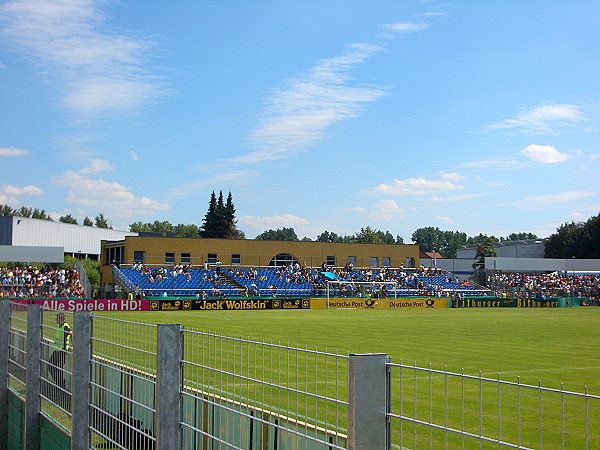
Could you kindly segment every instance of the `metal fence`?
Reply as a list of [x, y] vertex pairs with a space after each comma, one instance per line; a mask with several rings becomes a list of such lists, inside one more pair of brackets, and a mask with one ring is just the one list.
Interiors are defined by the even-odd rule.
[[59, 358], [57, 342], [64, 332], [56, 312], [43, 311], [37, 306], [0, 302], [0, 436], [7, 436], [6, 442], [0, 438], [0, 448], [243, 449], [388, 449], [426, 448], [600, 448], [600, 396], [524, 384], [518, 378], [514, 381], [451, 372], [393, 362], [386, 354], [339, 354], [187, 329], [179, 325], [155, 325], [127, 321], [81, 312], [65, 316], [73, 328], [72, 348]]
[[387, 416], [390, 421], [391, 444], [395, 448], [414, 448], [426, 446], [430, 448], [540, 448], [583, 449], [600, 448], [600, 397], [588, 394], [587, 387], [583, 393], [565, 391], [563, 385], [558, 389], [520, 383], [520, 376], [514, 381], [502, 380], [499, 374], [494, 378], [457, 373], [405, 364], [388, 362], [390, 402]]

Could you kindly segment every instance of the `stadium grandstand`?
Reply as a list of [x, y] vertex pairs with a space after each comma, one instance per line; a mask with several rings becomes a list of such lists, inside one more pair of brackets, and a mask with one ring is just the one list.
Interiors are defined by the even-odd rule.
[[325, 265], [318, 268], [303, 267], [298, 264], [273, 267], [223, 267], [218, 265], [202, 267], [197, 267], [178, 265], [171, 268], [163, 267], [150, 267], [138, 263], [126, 267], [116, 264], [112, 266], [113, 278], [119, 281], [125, 291], [134, 292], [134, 296], [192, 296], [205, 298], [210, 297], [257, 297], [261, 296], [276, 297], [321, 297], [327, 295], [328, 283], [332, 283], [331, 294], [341, 297], [359, 297], [369, 294], [375, 297], [402, 296], [435, 296], [440, 297], [458, 293], [465, 295], [483, 295], [489, 293], [488, 289], [472, 285], [466, 281], [460, 282], [450, 274], [438, 270], [421, 267], [415, 268], [369, 268], [365, 269], [331, 268]]

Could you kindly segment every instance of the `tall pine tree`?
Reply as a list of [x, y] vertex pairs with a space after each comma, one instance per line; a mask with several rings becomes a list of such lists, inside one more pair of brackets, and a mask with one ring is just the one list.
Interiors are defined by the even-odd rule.
[[217, 234], [217, 201], [216, 196], [214, 191], [212, 191], [208, 210], [205, 216], [203, 224], [200, 233], [202, 237], [207, 238], [215, 238], [222, 237]]
[[200, 233], [201, 237], [208, 238], [218, 238], [245, 239], [245, 234], [236, 228], [235, 207], [233, 203], [231, 191], [229, 194], [225, 203], [222, 191], [219, 192], [218, 198], [213, 190], [211, 197], [208, 210], [205, 216], [204, 222], [201, 228]]

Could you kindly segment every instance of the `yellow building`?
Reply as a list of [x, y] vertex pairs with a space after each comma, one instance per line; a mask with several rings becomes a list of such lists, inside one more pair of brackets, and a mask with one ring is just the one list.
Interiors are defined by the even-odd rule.
[[419, 246], [415, 245], [337, 243], [317, 242], [215, 239], [173, 238], [137, 236], [126, 236], [124, 240], [116, 241], [102, 241], [101, 249], [102, 279], [103, 284], [112, 282], [112, 273], [109, 265], [114, 262], [125, 265], [141, 262], [151, 266], [169, 266], [177, 264], [200, 266], [206, 262], [213, 264], [219, 261], [225, 266], [237, 265], [248, 266], [270, 266], [286, 264], [296, 261], [309, 267], [318, 267], [325, 263], [330, 267], [343, 267], [350, 262], [355, 268], [378, 267], [416, 267], [419, 263]]

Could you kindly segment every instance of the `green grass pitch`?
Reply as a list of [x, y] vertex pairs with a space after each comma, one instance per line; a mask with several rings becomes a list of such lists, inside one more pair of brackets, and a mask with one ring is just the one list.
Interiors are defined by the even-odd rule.
[[342, 353], [382, 352], [391, 356], [393, 362], [402, 362], [424, 367], [431, 363], [433, 368], [458, 372], [464, 369], [465, 373], [495, 378], [499, 372], [504, 380], [515, 380], [520, 375], [522, 383], [537, 385], [539, 379], [545, 387], [559, 388], [563, 381], [566, 389], [582, 393], [586, 385], [590, 393], [600, 395], [600, 389], [600, 308], [576, 308], [534, 309], [520, 308], [472, 309], [389, 310], [304, 310], [282, 311], [161, 312], [113, 313], [113, 318], [151, 323], [177, 323], [194, 329], [213, 332], [221, 335], [242, 337]]
[[[341, 354], [378, 352], [387, 354], [395, 362], [453, 372], [494, 379], [536, 386], [582, 393], [587, 388], [589, 394], [600, 395], [600, 326], [600, 308], [579, 308], [416, 309], [392, 310], [353, 309], [335, 310], [168, 312], [109, 313], [111, 318], [149, 323], [177, 323], [189, 328], [218, 334]], [[487, 387], [481, 392], [477, 381], [467, 383], [465, 391], [465, 428], [477, 434], [481, 428], [486, 436], [497, 437], [498, 415], [502, 416], [502, 438], [515, 443], [521, 434], [522, 443], [537, 447], [540, 435], [537, 413], [540, 399], [536, 391], [521, 391], [521, 420], [515, 417], [516, 389], [501, 387], [501, 396], [495, 384]], [[562, 405], [560, 395], [544, 396], [543, 433], [544, 448], [554, 448], [561, 445], [563, 422], [567, 448], [585, 448], [585, 416], [589, 417], [589, 440], [592, 448], [600, 443], [600, 405], [598, 401], [590, 402], [587, 411], [583, 400], [566, 397]], [[449, 382], [449, 408], [445, 408], [443, 376], [436, 374], [431, 382], [423, 372], [418, 373], [419, 380], [413, 383], [413, 372], [406, 369], [403, 387], [403, 408], [412, 413], [414, 392], [418, 392], [418, 418], [426, 418], [431, 414], [435, 423], [443, 423], [449, 414], [448, 425], [459, 430], [462, 426], [460, 382], [455, 379]], [[406, 436], [401, 438], [397, 421], [392, 434], [393, 440], [411, 448], [413, 427], [409, 424], [403, 425]], [[399, 411], [398, 374], [393, 374], [393, 411]], [[129, 340], [149, 341], [148, 336], [136, 335], [135, 326], [127, 330]], [[445, 445], [446, 435], [435, 431], [432, 440], [436, 445]], [[428, 442], [427, 427], [421, 427], [416, 431], [420, 441]], [[433, 385], [434, 395], [433, 408], [429, 411], [429, 382]], [[483, 425], [480, 425], [479, 410], [480, 396], [484, 402]], [[449, 447], [461, 446], [460, 439], [451, 434]], [[344, 386], [346, 374], [342, 374], [340, 382]], [[309, 407], [304, 413], [310, 417], [311, 412]], [[518, 430], [519, 420], [523, 426]]]

